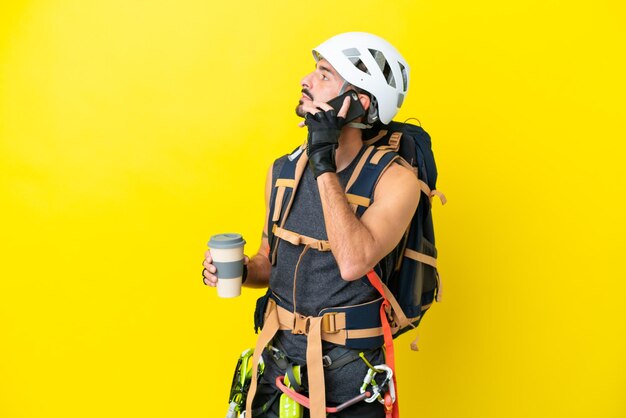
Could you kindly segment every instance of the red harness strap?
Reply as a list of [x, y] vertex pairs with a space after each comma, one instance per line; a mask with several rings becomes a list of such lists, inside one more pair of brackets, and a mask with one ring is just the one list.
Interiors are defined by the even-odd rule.
[[[391, 416], [394, 418], [399, 418], [398, 391], [398, 387], [396, 379], [395, 364], [395, 358], [393, 342], [393, 338], [390, 325], [387, 317], [386, 310], [390, 305], [387, 299], [380, 279], [374, 270], [372, 270], [366, 274], [371, 284], [376, 288], [383, 298], [383, 302], [380, 309], [380, 314], [384, 337], [386, 356], [386, 362], [393, 372], [393, 381], [395, 386], [396, 396], [396, 400], [393, 404], [393, 411]], [[389, 416], [387, 410], [385, 415]], [[387, 404], [385, 409], [388, 410], [388, 406]]]
[[[276, 379], [276, 385], [282, 392], [295, 401], [301, 405], [309, 409], [311, 408], [310, 399], [304, 395], [299, 393], [294, 390], [287, 387], [284, 383], [284, 376], [278, 376]], [[356, 403], [372, 396], [370, 392], [367, 391], [335, 407], [325, 407], [326, 413], [336, 413], [341, 411], [346, 408], [355, 404]]]

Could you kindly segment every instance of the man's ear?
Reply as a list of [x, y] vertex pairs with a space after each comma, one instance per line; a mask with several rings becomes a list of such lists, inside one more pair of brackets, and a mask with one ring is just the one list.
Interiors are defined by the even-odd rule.
[[370, 97], [365, 94], [358, 94], [358, 97], [363, 107], [366, 111], [368, 110], [371, 103], [371, 101]]

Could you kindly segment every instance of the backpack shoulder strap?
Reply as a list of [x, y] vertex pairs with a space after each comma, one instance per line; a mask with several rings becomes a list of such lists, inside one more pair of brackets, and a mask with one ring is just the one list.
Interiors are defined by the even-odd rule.
[[292, 154], [288, 156], [272, 186], [268, 216], [268, 240], [270, 249], [269, 256], [270, 260], [273, 266], [276, 261], [276, 255], [278, 244], [278, 240], [274, 232], [278, 227], [283, 227], [291, 208], [298, 185], [306, 167], [308, 160], [304, 145], [297, 148]]
[[375, 188], [381, 176], [392, 163], [400, 158], [390, 147], [377, 147], [370, 145], [363, 154], [346, 186], [346, 196], [357, 216], [362, 216], [365, 211], [373, 202], [373, 197]]

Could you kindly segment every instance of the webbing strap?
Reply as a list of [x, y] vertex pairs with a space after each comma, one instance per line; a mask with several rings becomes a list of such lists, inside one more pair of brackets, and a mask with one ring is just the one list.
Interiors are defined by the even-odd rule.
[[370, 198], [361, 196], [353, 194], [347, 193], [346, 193], [346, 195], [348, 202], [354, 205], [356, 205], [365, 207], [369, 207], [370, 203]]
[[308, 372], [308, 378], [309, 394], [311, 403], [310, 414], [311, 418], [326, 418], [326, 399], [324, 373], [322, 359], [322, 346], [321, 331], [322, 317], [315, 317], [310, 320], [309, 332], [307, 339], [307, 347], [306, 356]]
[[409, 327], [415, 328], [411, 321], [407, 318], [399, 304], [394, 296], [388, 287], [379, 279], [382, 288], [384, 293], [383, 296], [384, 298], [391, 306], [392, 311], [394, 315], [394, 319], [397, 323], [397, 328], [392, 328], [392, 332], [395, 333], [399, 329]]
[[405, 251], [405, 256], [416, 261], [429, 265], [437, 269], [437, 259], [431, 256], [406, 248]]
[[357, 165], [354, 170], [345, 188], [346, 191], [349, 190], [354, 183], [357, 179], [370, 155], [376, 147], [370, 145], [363, 154]]
[[366, 274], [370, 282], [378, 291], [384, 299], [380, 309], [380, 315], [383, 329], [385, 345], [385, 356], [387, 365], [391, 368], [393, 373], [392, 377], [396, 393], [396, 400], [393, 404], [393, 409], [392, 418], [399, 418], [399, 412], [398, 389], [395, 370], [395, 355], [393, 343], [393, 338], [391, 328], [387, 316], [386, 311], [389, 306], [389, 302], [386, 297], [382, 282], [374, 270], [371, 270]]
[[[297, 280], [297, 276], [300, 264], [302, 259], [310, 247], [310, 245], [306, 244], [303, 249], [296, 264], [294, 272], [293, 287], [293, 295], [292, 293], [293, 301], [293, 313], [296, 320], [302, 317], [297, 314], [297, 302], [296, 297], [297, 293], [296, 290]], [[300, 325], [302, 328], [303, 326], [305, 330], [308, 325], [305, 321], [305, 323]], [[291, 333], [297, 333], [295, 329]], [[294, 323], [294, 329], [295, 327], [295, 321]]]
[[295, 180], [294, 179], [284, 178], [279, 178], [276, 180], [275, 187], [289, 187], [293, 188], [295, 184]]
[[444, 194], [441, 192], [437, 190], [432, 190], [430, 195], [431, 199], [432, 197], [437, 196], [440, 200], [443, 206], [444, 205], [447, 203], [447, 200]]
[[419, 185], [421, 190], [422, 191], [428, 196], [430, 197], [431, 193], [431, 190], [429, 186], [422, 180], [418, 180]]
[[285, 186], [279, 186], [276, 195], [274, 210], [272, 217], [272, 222], [278, 222], [280, 218], [280, 214], [282, 209], [282, 205], [286, 188]]
[[442, 285], [440, 277], [438, 272], [436, 272], [437, 286], [436, 302], [441, 302], [442, 294]]
[[418, 180], [420, 188], [420, 190], [424, 192], [429, 198], [431, 201], [433, 197], [437, 196], [440, 200], [443, 206], [447, 203], [447, 199], [443, 193], [437, 190], [431, 190], [429, 186], [422, 180]]
[[371, 145], [378, 141], [380, 139], [384, 137], [388, 132], [387, 130], [381, 130], [376, 136], [368, 140], [364, 141], [364, 144], [367, 146]]
[[411, 171], [418, 179], [419, 180], [417, 167], [412, 166], [409, 162], [404, 159], [403, 157], [399, 156], [399, 157], [396, 161], [401, 165]]
[[275, 203], [274, 210], [272, 218], [272, 222], [278, 222], [280, 218], [284, 196], [286, 188], [295, 188], [295, 179], [287, 178], [278, 178], [275, 183], [274, 187], [278, 188], [275, 199]]
[[284, 214], [282, 221], [281, 226], [283, 226], [286, 220], [294, 199], [295, 194], [301, 178], [307, 166], [308, 158], [306, 152], [302, 152], [302, 154], [298, 160], [296, 164], [294, 183], [293, 189], [291, 197]]
[[395, 132], [390, 136], [389, 143], [389, 147], [395, 151], [398, 151], [400, 145], [400, 141], [402, 136], [402, 132]]
[[[363, 153], [352, 174], [346, 186], [346, 196], [354, 213], [360, 217], [371, 204], [374, 196], [374, 190], [383, 174], [393, 162], [402, 159], [395, 154], [390, 158], [391, 149], [382, 147], [369, 146]], [[362, 176], [361, 174], [368, 174]]]
[[[412, 323], [420, 318], [419, 317], [408, 319], [394, 296], [388, 287], [381, 281], [382, 287], [385, 293], [384, 296], [391, 306], [393, 318], [396, 323], [396, 327], [392, 327], [392, 334], [395, 334], [399, 330], [408, 327], [415, 329], [417, 327]], [[417, 346], [418, 336], [411, 342], [410, 347], [412, 351], [419, 351], [418, 344]]]
[[252, 418], [252, 404], [257, 387], [257, 383], [258, 377], [257, 373], [259, 360], [263, 351], [267, 345], [273, 338], [279, 328], [279, 324], [278, 315], [276, 309], [276, 303], [272, 300], [268, 300], [268, 308], [263, 328], [256, 343], [253, 356], [251, 384], [248, 393], [246, 403], [246, 416]]
[[326, 252], [332, 250], [329, 241], [325, 240], [320, 240], [310, 237], [303, 235], [297, 233], [278, 226], [279, 225], [275, 225], [272, 229], [274, 235], [279, 238], [289, 242], [294, 245], [305, 245], [322, 252]]
[[[296, 165], [293, 182], [289, 179], [278, 179], [277, 181], [277, 186], [281, 187], [284, 189], [286, 187], [291, 187], [292, 191], [288, 202], [281, 220], [280, 213], [281, 211], [274, 211], [272, 219], [275, 228], [277, 225], [278, 219], [274, 220], [275, 216], [280, 219], [280, 227], [284, 226], [290, 210], [301, 178], [306, 168], [308, 160], [308, 155], [302, 150]], [[275, 264], [278, 246], [278, 242], [274, 240], [274, 244], [272, 248], [270, 248], [269, 259], [273, 266]], [[283, 194], [280, 201], [276, 199], [274, 201], [274, 207], [279, 206], [282, 211], [282, 201]], [[281, 193], [277, 193], [277, 197]], [[278, 182], [281, 181], [280, 186]]]
[[370, 161], [371, 164], [377, 165], [386, 153], [392, 152], [392, 149], [386, 149], [383, 147], [379, 147], [376, 153], [372, 158]]
[[[400, 140], [402, 136], [402, 132], [393, 132], [390, 137], [387, 145], [381, 146], [393, 150], [398, 151], [400, 144]], [[388, 131], [386, 130], [381, 130], [376, 136], [368, 140], [364, 141], [364, 144], [368, 146], [373, 144], [382, 138], [387, 135]]]
[[[377, 337], [383, 335], [382, 327], [358, 329], [346, 329], [346, 316], [345, 312], [328, 312], [320, 317], [322, 322], [321, 335], [322, 339], [337, 345], [345, 345], [348, 338], [355, 339]], [[303, 316], [294, 313], [280, 306], [276, 306], [280, 330], [290, 330], [296, 334], [306, 334], [310, 333], [311, 320], [316, 317]]]

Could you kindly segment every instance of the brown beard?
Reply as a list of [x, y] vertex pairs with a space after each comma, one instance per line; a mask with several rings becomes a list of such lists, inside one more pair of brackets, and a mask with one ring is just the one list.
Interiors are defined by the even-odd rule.
[[[302, 109], [302, 105], [303, 103], [301, 98], [298, 105], [295, 109], [296, 113], [299, 117], [300, 117], [304, 118], [307, 112], [306, 112]], [[303, 93], [307, 96], [312, 100], [314, 100], [312, 95], [308, 89], [304, 88], [300, 91]]]
[[304, 118], [306, 114], [302, 107], [302, 102], [301, 100], [297, 106], [296, 105], [295, 111], [297, 115], [298, 116]]

